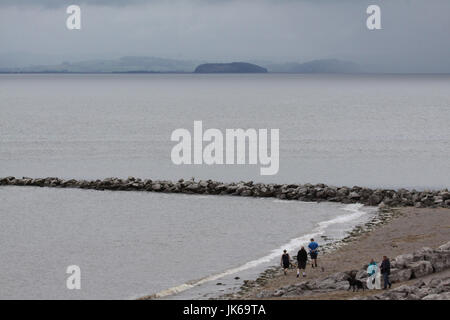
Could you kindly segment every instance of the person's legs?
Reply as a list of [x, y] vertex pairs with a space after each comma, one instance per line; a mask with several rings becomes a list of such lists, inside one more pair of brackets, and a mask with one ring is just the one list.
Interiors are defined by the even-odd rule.
[[387, 273], [383, 273], [384, 287], [382, 288], [387, 289], [388, 285], [390, 289], [391, 285], [391, 284], [389, 280], [389, 275]]
[[313, 252], [312, 251], [311, 256], [312, 268], [316, 267], [317, 269], [317, 253]]
[[298, 271], [297, 278], [300, 274], [300, 271], [302, 271], [303, 278], [305, 275], [306, 262], [300, 262], [299, 260], [298, 267]]

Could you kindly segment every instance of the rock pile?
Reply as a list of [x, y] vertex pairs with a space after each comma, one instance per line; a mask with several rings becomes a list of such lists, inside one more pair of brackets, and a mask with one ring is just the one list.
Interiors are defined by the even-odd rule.
[[450, 300], [450, 277], [445, 277], [441, 279], [439, 278], [434, 278], [430, 281], [420, 281], [410, 286], [406, 285], [403, 285], [399, 287], [379, 294], [363, 298], [359, 300]]
[[336, 187], [323, 184], [268, 184], [249, 182], [226, 183], [209, 180], [180, 180], [176, 182], [161, 180], [142, 179], [131, 177], [127, 179], [111, 178], [100, 180], [80, 180], [70, 179], [66, 180], [54, 177], [40, 178], [35, 179], [26, 177], [20, 178], [6, 177], [0, 179], [0, 185], [52, 187], [59, 188], [74, 188], [104, 190], [141, 191], [193, 194], [229, 195], [249, 197], [270, 197], [288, 200], [312, 201], [316, 202], [327, 201], [345, 203], [361, 203], [365, 205], [385, 207], [400, 207], [404, 206], [427, 207], [441, 207], [450, 208], [450, 193], [447, 189], [438, 191], [425, 190], [421, 191], [401, 189], [397, 190], [383, 189], [373, 189], [356, 186], [352, 187]]

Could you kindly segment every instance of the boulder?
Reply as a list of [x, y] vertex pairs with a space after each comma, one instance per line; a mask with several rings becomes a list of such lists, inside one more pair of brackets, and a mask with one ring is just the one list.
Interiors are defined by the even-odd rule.
[[450, 292], [450, 277], [441, 281], [436, 287], [436, 292], [439, 293]]
[[347, 281], [340, 281], [335, 283], [336, 290], [347, 290], [349, 287], [349, 282]]
[[400, 291], [396, 291], [392, 290], [382, 294], [375, 295], [374, 298], [378, 300], [406, 300], [407, 296], [410, 294], [409, 291], [404, 290]]
[[444, 204], [444, 199], [443, 201], [442, 197], [438, 196], [435, 196], [434, 199], [434, 203], [435, 205], [439, 205]]
[[336, 196], [336, 188], [328, 187], [327, 186], [324, 190], [325, 195], [329, 198], [332, 198]]
[[415, 202], [414, 207], [418, 208], [422, 208], [426, 206], [420, 201], [416, 201], [418, 202]]
[[355, 200], [359, 200], [361, 198], [360, 194], [354, 191], [349, 194], [349, 198]]
[[391, 269], [390, 280], [393, 283], [408, 281], [410, 278], [411, 280], [412, 273], [411, 269]]
[[407, 265], [413, 262], [414, 257], [413, 254], [404, 254], [398, 256], [394, 259], [396, 264], [397, 268], [406, 268]]
[[430, 261], [431, 260], [433, 255], [434, 255], [434, 250], [428, 247], [425, 247], [421, 249], [414, 252], [413, 255], [413, 261], [419, 261], [426, 260]]
[[346, 187], [342, 187], [337, 190], [337, 196], [342, 197], [344, 197], [348, 195], [349, 193], [349, 189]]
[[449, 251], [450, 253], [450, 241], [445, 244], [440, 246], [437, 250], [440, 251]]
[[328, 279], [329, 279], [335, 282], [347, 281], [349, 278], [349, 274], [344, 272], [339, 272], [335, 273], [325, 278]]
[[445, 293], [437, 294], [431, 294], [426, 296], [421, 300], [450, 300], [450, 292], [443, 292]]
[[381, 203], [382, 199], [383, 199], [382, 196], [381, 196], [377, 194], [372, 194], [368, 199], [368, 205], [375, 206]]
[[349, 283], [348, 285], [349, 274], [342, 272], [338, 272], [328, 276], [324, 279], [320, 280], [319, 279], [311, 282], [304, 283], [305, 289], [310, 288], [310, 289], [329, 290], [344, 290], [348, 289]]
[[428, 261], [417, 261], [407, 265], [407, 268], [411, 270], [412, 272], [411, 278], [418, 278], [433, 273], [433, 269], [432, 264]]
[[316, 285], [317, 287], [317, 289], [326, 290], [335, 290], [336, 288], [336, 281], [333, 279], [327, 278], [329, 279], [320, 280], [322, 281], [317, 281]]
[[442, 279], [437, 278], [433, 279], [428, 283], [428, 285], [425, 283], [423, 281], [421, 286], [424, 287], [422, 286], [427, 286], [431, 288], [436, 288], [442, 283]]
[[435, 251], [432, 255], [428, 256], [426, 260], [431, 262], [434, 272], [439, 272], [444, 270], [448, 268], [450, 268], [450, 252], [439, 251]]
[[199, 184], [195, 183], [193, 183], [186, 187], [187, 190], [194, 192], [198, 192], [200, 188], [201, 188]]
[[268, 290], [263, 290], [259, 292], [256, 295], [256, 297], [262, 299], [272, 297], [274, 293], [272, 291]]
[[285, 291], [281, 289], [277, 290], [273, 293], [274, 298], [275, 297], [280, 297], [284, 295], [285, 293]]
[[433, 291], [434, 290], [428, 287], [423, 287], [425, 288], [418, 289], [415, 293], [419, 299], [422, 299], [428, 295], [430, 295]]

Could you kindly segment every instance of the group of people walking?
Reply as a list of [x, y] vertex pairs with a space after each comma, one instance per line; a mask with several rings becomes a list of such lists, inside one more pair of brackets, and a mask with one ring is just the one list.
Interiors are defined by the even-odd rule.
[[[367, 270], [368, 277], [367, 282], [367, 289], [381, 289], [381, 276], [383, 279], [383, 288], [386, 289], [392, 285], [389, 278], [391, 268], [389, 259], [384, 255], [380, 266], [372, 259], [369, 264]], [[306, 267], [308, 259], [308, 253], [303, 245], [297, 254], [297, 279], [302, 272], [303, 277], [306, 277]], [[309, 245], [308, 244], [309, 255], [311, 259], [311, 268], [318, 268], [317, 260], [319, 248], [318, 243], [311, 239]], [[284, 271], [286, 276], [291, 264], [291, 258], [287, 250], [284, 250], [281, 259], [280, 263]]]
[[[297, 257], [297, 266], [298, 264], [297, 273], [297, 277], [299, 277], [301, 271], [304, 278], [306, 275], [306, 266], [308, 259], [308, 254], [303, 245], [299, 251], [298, 250]], [[311, 238], [309, 245], [308, 244], [309, 253], [311, 260], [312, 268], [318, 268], [317, 261], [319, 244], [312, 239]], [[284, 250], [281, 259], [280, 264], [284, 270], [284, 274], [287, 275], [287, 272], [291, 264], [291, 258], [287, 251], [288, 250]]]

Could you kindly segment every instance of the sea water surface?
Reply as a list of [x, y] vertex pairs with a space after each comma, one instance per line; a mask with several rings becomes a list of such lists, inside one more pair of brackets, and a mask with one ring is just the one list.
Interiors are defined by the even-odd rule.
[[[173, 294], [182, 292], [184, 298], [200, 298], [240, 285], [243, 281], [233, 277], [255, 276], [262, 268], [275, 264], [284, 248], [293, 253], [312, 236], [322, 243], [320, 236], [342, 237], [354, 224], [366, 221], [373, 215], [373, 210], [328, 203], [319, 204], [224, 196], [204, 196], [165, 194], [142, 192], [103, 192], [88, 190], [6, 187], [0, 187], [1, 218], [0, 231], [0, 268], [1, 272], [0, 299], [129, 299], [155, 294], [162, 298], [172, 298]], [[68, 290], [66, 286], [66, 268], [75, 264], [81, 268], [81, 290]], [[226, 284], [219, 287], [217, 281]]]
[[[0, 176], [58, 177], [88, 179], [133, 176], [152, 179], [207, 178], [225, 181], [253, 180], [257, 182], [301, 183], [305, 182], [376, 187], [439, 188], [449, 187], [450, 165], [450, 75], [169, 75], [0, 75]], [[276, 264], [284, 247], [293, 253], [313, 235], [323, 245], [322, 235], [339, 238], [356, 224], [366, 222], [373, 215], [373, 208], [335, 204], [231, 197], [176, 195], [136, 192], [102, 192], [90, 190], [0, 187], [0, 298], [113, 299], [133, 298], [154, 294], [163, 298], [190, 298], [213, 297], [241, 284], [242, 279], [255, 277], [265, 267]], [[259, 166], [176, 166], [171, 162], [170, 153], [174, 143], [170, 141], [171, 132], [179, 127], [192, 131], [194, 120], [202, 120], [204, 128], [280, 129], [280, 172], [274, 176], [259, 176]], [[77, 264], [82, 269], [82, 290], [66, 290], [66, 267]]]
[[[56, 176], [66, 178], [101, 178], [113, 176], [124, 177], [132, 176], [169, 179], [189, 178], [194, 177], [230, 181], [249, 180], [286, 183], [319, 183], [376, 187], [440, 188], [449, 187], [450, 165], [450, 75], [291, 75], [287, 74], [223, 75], [205, 75], [187, 74], [173, 75], [143, 74], [139, 75], [0, 75], [0, 176]], [[186, 128], [192, 133], [194, 120], [202, 120], [204, 129], [263, 128], [280, 130], [280, 170], [276, 176], [260, 176], [260, 165], [246, 166], [226, 165], [204, 166], [175, 166], [169, 157], [175, 142], [170, 141], [171, 133], [178, 128]]]

